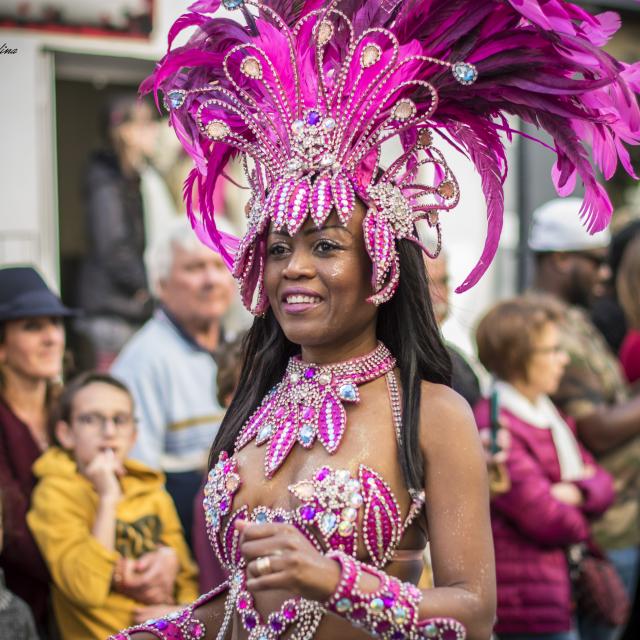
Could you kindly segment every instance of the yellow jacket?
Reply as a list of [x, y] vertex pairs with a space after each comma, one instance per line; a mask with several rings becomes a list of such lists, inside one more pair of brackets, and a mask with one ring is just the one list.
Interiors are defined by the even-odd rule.
[[181, 564], [175, 587], [176, 603], [188, 603], [197, 597], [197, 572], [189, 553], [172, 499], [163, 487], [164, 476], [138, 462], [129, 460], [125, 464], [126, 474], [121, 478], [122, 498], [117, 508], [116, 551], [108, 551], [91, 533], [98, 504], [98, 496], [90, 482], [78, 472], [75, 462], [68, 453], [57, 447], [52, 447], [35, 462], [33, 470], [39, 481], [32, 495], [32, 505], [27, 517], [28, 524], [49, 568], [53, 584], [53, 607], [63, 640], [103, 640], [110, 635], [132, 624], [132, 611], [141, 605], [128, 597], [111, 590], [112, 574], [119, 556], [137, 557], [159, 545], [171, 547], [176, 551]]

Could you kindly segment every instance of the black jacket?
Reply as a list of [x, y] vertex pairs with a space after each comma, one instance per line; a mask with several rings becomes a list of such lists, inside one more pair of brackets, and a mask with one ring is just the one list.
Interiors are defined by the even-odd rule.
[[116, 156], [109, 152], [97, 152], [90, 160], [85, 179], [85, 190], [86, 230], [88, 237], [88, 252], [81, 268], [78, 305], [89, 315], [108, 315], [116, 316], [141, 324], [151, 315], [151, 301], [133, 298], [137, 292], [146, 292], [148, 287], [143, 258], [145, 243], [144, 214], [139, 177], [127, 177], [121, 172]]

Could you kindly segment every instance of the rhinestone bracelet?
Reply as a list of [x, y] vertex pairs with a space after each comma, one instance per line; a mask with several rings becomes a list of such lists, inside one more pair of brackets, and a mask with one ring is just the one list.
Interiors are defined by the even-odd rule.
[[[423, 594], [415, 585], [401, 581], [372, 566], [359, 562], [341, 551], [331, 551], [326, 555], [341, 565], [341, 576], [337, 589], [325, 604], [328, 610], [346, 619], [354, 625], [363, 628], [384, 640], [465, 640], [466, 634], [463, 625], [453, 619], [445, 618], [438, 618], [419, 620], [417, 611]], [[362, 592], [358, 586], [361, 576], [366, 573], [377, 579], [379, 585], [373, 592]]]
[[194, 616], [194, 612], [197, 608], [218, 596], [228, 589], [228, 582], [223, 582], [217, 587], [200, 597], [190, 605], [165, 617], [150, 620], [122, 631], [112, 636], [107, 640], [135, 640], [134, 634], [146, 632], [162, 640], [204, 640], [206, 633], [205, 624]]

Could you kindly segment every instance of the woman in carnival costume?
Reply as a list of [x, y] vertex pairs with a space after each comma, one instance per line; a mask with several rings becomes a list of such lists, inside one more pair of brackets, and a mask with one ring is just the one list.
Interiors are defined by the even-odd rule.
[[[450, 389], [450, 365], [433, 316], [415, 223], [422, 219], [439, 232], [438, 216], [456, 205], [460, 189], [438, 146], [446, 142], [467, 154], [479, 170], [487, 202], [488, 236], [480, 261], [458, 290], [473, 286], [490, 264], [500, 235], [506, 160], [500, 134], [512, 134], [504, 114], [513, 114], [550, 132], [558, 158], [552, 175], [560, 194], [568, 194], [579, 177], [587, 189], [581, 215], [594, 232], [607, 224], [612, 209], [604, 189], [595, 180], [587, 148], [606, 178], [614, 172], [618, 159], [633, 174], [624, 143], [638, 144], [640, 116], [634, 93], [640, 89], [640, 67], [622, 64], [600, 50], [620, 23], [615, 13], [594, 16], [561, 0], [412, 0], [305, 0], [222, 0], [236, 16], [213, 17], [220, 0], [199, 0], [169, 32], [169, 51], [142, 89], [162, 92], [172, 125], [196, 164], [184, 188], [192, 222], [200, 238], [224, 256], [240, 285], [243, 302], [257, 316], [246, 340], [240, 385], [214, 443], [204, 505], [212, 548], [229, 573], [229, 580], [179, 614], [122, 632], [114, 638], [238, 639], [430, 638], [487, 640], [495, 616], [495, 582], [485, 466], [473, 419], [467, 405]], [[246, 233], [240, 241], [217, 230], [212, 195], [230, 157], [240, 155], [251, 194]], [[428, 536], [436, 586], [422, 592], [416, 587]], [[386, 167], [379, 165], [382, 144], [399, 140], [395, 159]], [[184, 46], [171, 48], [177, 33], [195, 26], [195, 32]], [[198, 213], [191, 207], [194, 190], [198, 195]]]

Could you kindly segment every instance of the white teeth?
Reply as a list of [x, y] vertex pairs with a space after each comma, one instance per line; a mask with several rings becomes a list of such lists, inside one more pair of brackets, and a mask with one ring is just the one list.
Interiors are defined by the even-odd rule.
[[303, 295], [295, 294], [297, 295], [291, 295], [287, 296], [286, 301], [289, 304], [296, 304], [307, 303], [311, 304], [313, 303], [320, 302], [321, 299], [319, 297]]

